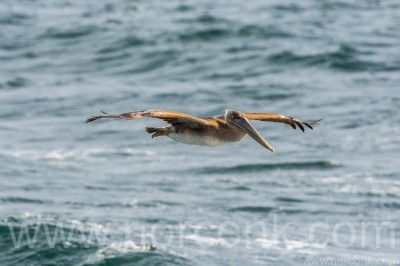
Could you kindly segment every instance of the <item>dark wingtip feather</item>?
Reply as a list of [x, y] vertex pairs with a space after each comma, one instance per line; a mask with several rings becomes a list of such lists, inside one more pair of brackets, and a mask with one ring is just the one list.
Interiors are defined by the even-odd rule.
[[96, 120], [100, 118], [93, 116], [89, 118], [88, 118], [85, 123], [88, 123]]
[[321, 120], [322, 122], [322, 119], [317, 119], [319, 120], [315, 120], [303, 122], [303, 124], [307, 126], [308, 128], [312, 129], [314, 128], [310, 125], [312, 124], [316, 124], [318, 125]]
[[303, 122], [303, 124], [312, 130], [313, 130], [313, 127], [307, 122]]
[[106, 115], [110, 116], [112, 116], [104, 111], [101, 111], [101, 113], [106, 114]]
[[319, 120], [307, 121], [307, 123], [312, 124], [320, 124], [318, 123], [324, 119], [317, 119]]
[[103, 111], [99, 111], [102, 113], [106, 115], [107, 116], [91, 116], [91, 117], [87, 119], [85, 123], [87, 123], [103, 118], [111, 117], [113, 116]]
[[293, 121], [298, 125], [300, 129], [304, 132], [304, 125], [303, 127], [302, 122], [295, 120]]

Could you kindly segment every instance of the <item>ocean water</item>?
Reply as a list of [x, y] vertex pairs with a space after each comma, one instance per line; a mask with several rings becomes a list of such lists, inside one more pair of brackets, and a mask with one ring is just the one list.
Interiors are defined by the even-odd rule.
[[[0, 265], [400, 265], [400, 170], [399, 166], [400, 132], [400, 2], [396, 0], [212, 1], [141, 1], [1, 0], [0, 5]], [[85, 125], [85, 118], [102, 110], [115, 113], [154, 108], [172, 109], [201, 117], [219, 115], [227, 109], [284, 113], [302, 119], [324, 119], [314, 130], [296, 131], [286, 125], [258, 122], [253, 124], [277, 151], [272, 155], [248, 137], [240, 142], [213, 148], [180, 144], [167, 138], [152, 139], [143, 129], [145, 125], [154, 126], [163, 125], [163, 121], [144, 119], [133, 121], [100, 121]]]

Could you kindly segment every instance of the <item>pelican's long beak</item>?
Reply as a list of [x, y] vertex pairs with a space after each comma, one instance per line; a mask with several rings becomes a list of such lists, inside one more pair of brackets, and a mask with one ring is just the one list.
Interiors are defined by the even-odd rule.
[[238, 126], [251, 137], [261, 145], [273, 153], [274, 153], [274, 149], [258, 132], [251, 124], [248, 120], [247, 118], [243, 118], [242, 122], [236, 125]]

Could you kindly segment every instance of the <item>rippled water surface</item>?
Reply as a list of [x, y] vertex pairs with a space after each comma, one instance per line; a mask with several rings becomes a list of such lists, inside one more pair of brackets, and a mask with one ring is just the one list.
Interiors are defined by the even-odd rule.
[[[328, 258], [337, 263], [359, 259], [365, 265], [381, 265], [379, 259], [392, 259], [392, 265], [400, 265], [399, 249], [400, 243], [400, 174], [398, 157], [400, 145], [400, 30], [400, 2], [394, 1], [134, 1], [122, 0], [78, 1], [60, 0], [48, 1], [2, 0], [0, 7], [0, 265], [300, 265], [315, 260]], [[142, 128], [147, 125], [163, 125], [162, 121], [147, 119], [132, 121], [108, 121], [84, 124], [86, 118], [102, 110], [114, 113], [153, 108], [173, 109], [198, 116], [221, 115], [227, 108], [245, 111], [277, 112], [305, 119], [325, 119], [313, 130], [295, 131], [286, 125], [258, 122], [253, 123], [277, 150], [273, 156], [251, 139], [215, 148], [184, 145], [165, 138], [152, 139]], [[376, 230], [362, 228], [366, 222], [374, 222], [380, 231], [380, 245], [377, 245]], [[315, 261], [314, 265], [328, 265], [322, 261]]]

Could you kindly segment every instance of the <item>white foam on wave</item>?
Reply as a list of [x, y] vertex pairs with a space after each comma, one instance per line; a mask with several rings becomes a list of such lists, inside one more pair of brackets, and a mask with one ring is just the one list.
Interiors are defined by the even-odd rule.
[[101, 158], [105, 159], [112, 155], [118, 154], [126, 156], [155, 156], [155, 151], [137, 149], [129, 148], [88, 148], [86, 149], [64, 149], [42, 150], [19, 150], [11, 151], [2, 154], [7, 156], [11, 156], [15, 158], [34, 160], [60, 160], [58, 161], [67, 160], [79, 160], [93, 158]]
[[255, 239], [256, 242], [260, 244], [263, 248], [269, 248], [267, 249], [277, 246], [279, 243], [280, 242], [276, 239], [260, 238]]
[[42, 223], [51, 222], [52, 224], [56, 224], [62, 226], [70, 227], [74, 227], [78, 229], [82, 229], [86, 231], [95, 231], [103, 233], [108, 233], [109, 229], [110, 229], [109, 226], [106, 226], [102, 224], [94, 222], [83, 222], [79, 220], [75, 219], [66, 219], [60, 218], [56, 216], [48, 214], [37, 214], [29, 212], [24, 212], [20, 217], [23, 221], [27, 221], [28, 220], [32, 221], [36, 223], [40, 222]]
[[[358, 176], [353, 174], [349, 174], [344, 176], [330, 176], [318, 179], [320, 180], [317, 181], [325, 186], [329, 186], [330, 191], [339, 193], [352, 194], [367, 194], [379, 196], [385, 197], [388, 194], [396, 195], [400, 193], [400, 180], [387, 179], [381, 178], [374, 175], [369, 174], [364, 176]], [[363, 182], [359, 182], [360, 179]]]
[[219, 245], [223, 246], [228, 245], [228, 242], [225, 240], [220, 238], [216, 238], [207, 236], [201, 236], [197, 234], [186, 235], [186, 239], [191, 240], [197, 243], [205, 244], [210, 245]]
[[299, 253], [307, 254], [311, 255], [312, 254], [317, 254], [318, 250], [326, 248], [327, 244], [325, 243], [316, 243], [318, 242], [311, 243], [307, 241], [296, 240], [290, 239], [284, 239], [280, 240], [276, 239], [261, 238], [258, 238], [254, 240], [257, 243], [263, 248], [268, 249], [277, 249], [277, 250], [290, 252], [295, 251]]
[[128, 240], [129, 241], [115, 242], [111, 243], [105, 247], [99, 249], [96, 253], [98, 255], [102, 255], [105, 257], [111, 257], [118, 254], [122, 254], [134, 251], [146, 251], [151, 249], [151, 247], [149, 246], [141, 246], [135, 243], [134, 241]]
[[97, 263], [104, 260], [105, 259], [109, 258], [113, 258], [121, 254], [137, 251], [140, 251], [149, 250], [145, 248], [142, 248], [132, 241], [124, 241], [122, 242], [117, 242], [111, 243], [105, 247], [101, 248], [87, 258], [85, 264], [92, 264]]
[[187, 256], [162, 248], [156, 248], [152, 245], [142, 245], [138, 244], [131, 240], [127, 240], [125, 241], [113, 242], [104, 247], [100, 248], [93, 254], [89, 256], [84, 264], [91, 264], [98, 263], [106, 259], [117, 257], [125, 254], [137, 252], [149, 252], [156, 249], [165, 253], [171, 254], [171, 255], [183, 258]]
[[21, 217], [24, 221], [26, 219], [38, 221], [42, 222], [47, 221], [55, 221], [56, 219], [56, 217], [48, 214], [36, 214], [29, 212], [26, 212], [22, 213]]

